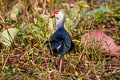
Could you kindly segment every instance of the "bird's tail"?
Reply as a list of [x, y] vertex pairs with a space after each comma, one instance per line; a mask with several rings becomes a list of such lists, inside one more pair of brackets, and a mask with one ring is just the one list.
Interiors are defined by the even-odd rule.
[[69, 51], [69, 52], [73, 50], [74, 46], [74, 44], [75, 43], [71, 42], [71, 47]]
[[63, 48], [61, 48], [63, 43], [61, 40], [61, 42], [55, 41], [50, 41], [48, 42], [47, 40], [47, 45], [48, 43], [47, 47], [50, 51], [50, 53], [55, 55], [56, 56], [58, 55], [55, 53], [59, 53], [61, 51], [59, 50]]

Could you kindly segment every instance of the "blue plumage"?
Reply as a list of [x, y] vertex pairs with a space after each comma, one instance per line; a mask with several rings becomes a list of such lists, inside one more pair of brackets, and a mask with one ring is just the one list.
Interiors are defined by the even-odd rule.
[[[56, 56], [60, 54], [63, 56], [64, 56], [64, 54], [69, 52], [70, 51], [71, 51], [73, 44], [71, 39], [68, 33], [64, 28], [65, 27], [62, 27], [58, 29], [54, 34], [50, 36], [50, 41], [51, 49], [49, 45], [48, 47], [50, 50], [51, 51], [52, 49], [54, 56]], [[72, 46], [71, 47], [71, 45], [72, 45]]]

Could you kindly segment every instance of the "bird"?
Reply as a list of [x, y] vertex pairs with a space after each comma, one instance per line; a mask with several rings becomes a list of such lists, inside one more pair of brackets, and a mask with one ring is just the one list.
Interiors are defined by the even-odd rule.
[[58, 10], [55, 11], [54, 12], [54, 13], [50, 15], [50, 18], [56, 18], [58, 20], [56, 26], [56, 30], [50, 37], [48, 42], [47, 40], [47, 45], [49, 46], [47, 46], [50, 51], [53, 55], [57, 57], [58, 55], [62, 55], [60, 57], [60, 69], [59, 70], [61, 74], [62, 66], [62, 62], [64, 58], [64, 56], [65, 54], [70, 52], [70, 50], [71, 52], [74, 46], [74, 43], [73, 43], [71, 38], [69, 34], [64, 27], [64, 15], [62, 11]]

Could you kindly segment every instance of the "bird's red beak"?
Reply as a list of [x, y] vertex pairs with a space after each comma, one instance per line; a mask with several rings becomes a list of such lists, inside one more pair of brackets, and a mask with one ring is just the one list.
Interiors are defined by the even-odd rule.
[[55, 14], [51, 14], [50, 17], [50, 18], [54, 18], [55, 16]]

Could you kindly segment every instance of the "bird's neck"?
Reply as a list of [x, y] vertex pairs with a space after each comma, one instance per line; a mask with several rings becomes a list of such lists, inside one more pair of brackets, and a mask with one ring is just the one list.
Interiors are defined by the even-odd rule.
[[58, 29], [63, 27], [64, 29], [64, 17], [63, 15], [60, 19], [59, 18], [56, 26], [56, 30], [58, 30]]

